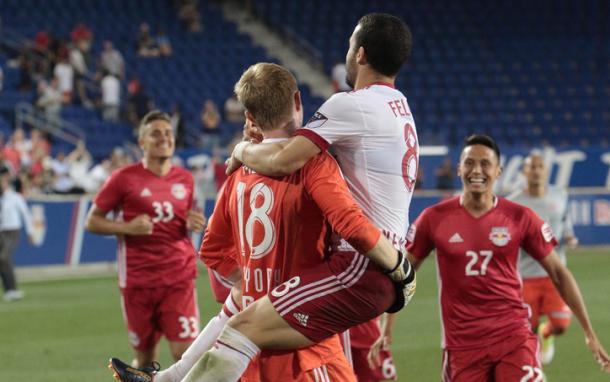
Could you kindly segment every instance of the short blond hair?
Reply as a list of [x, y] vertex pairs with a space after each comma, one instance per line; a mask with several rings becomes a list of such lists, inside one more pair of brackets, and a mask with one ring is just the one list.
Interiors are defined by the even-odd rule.
[[262, 130], [268, 130], [276, 128], [279, 124], [284, 122], [291, 118], [294, 101], [293, 95], [298, 90], [296, 78], [286, 69], [279, 65], [271, 63], [259, 63], [249, 67], [242, 75], [234, 88], [237, 98], [247, 110], [252, 114], [258, 125]]

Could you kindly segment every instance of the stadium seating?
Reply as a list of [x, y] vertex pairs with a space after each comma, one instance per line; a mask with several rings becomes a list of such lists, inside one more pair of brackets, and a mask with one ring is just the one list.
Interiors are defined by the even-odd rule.
[[286, 28], [318, 49], [328, 73], [335, 63], [344, 61], [348, 38], [361, 15], [375, 11], [386, 12], [400, 16], [410, 25], [413, 35], [413, 54], [409, 67], [402, 72], [397, 82], [407, 96], [416, 118], [421, 144], [459, 144], [466, 134], [473, 132], [487, 132], [504, 144], [536, 145], [546, 142], [556, 145], [601, 143], [607, 145], [610, 137], [610, 46], [606, 43], [610, 38], [607, 16], [610, 10], [607, 2], [592, 0], [568, 0], [551, 2], [467, 0], [463, 1], [435, 0], [420, 2], [407, 2], [399, 0], [314, 0], [306, 2], [287, 2], [280, 0], [260, 0], [255, 3], [258, 14], [273, 26], [281, 30]]
[[[187, 144], [195, 144], [200, 131], [200, 113], [203, 102], [207, 99], [214, 100], [222, 112], [224, 102], [232, 93], [234, 84], [246, 67], [258, 61], [272, 61], [261, 48], [254, 45], [249, 36], [239, 33], [235, 25], [225, 20], [219, 8], [202, 1], [199, 5], [202, 16], [203, 31], [199, 33], [188, 33], [178, 20], [177, 11], [168, 0], [136, 0], [127, 2], [120, 0], [90, 1], [72, 0], [3, 0], [0, 13], [4, 26], [17, 31], [26, 37], [33, 38], [38, 31], [45, 29], [55, 35], [68, 40], [71, 29], [78, 23], [84, 23], [92, 30], [94, 37], [92, 56], [97, 58], [104, 40], [111, 40], [125, 58], [127, 78], [137, 77], [142, 81], [147, 92], [157, 106], [168, 111], [177, 103], [181, 106], [186, 123]], [[62, 109], [62, 117], [84, 129], [89, 139], [96, 143], [91, 148], [93, 155], [98, 158], [107, 155], [115, 145], [132, 138], [132, 128], [124, 124], [109, 124], [101, 120], [98, 112], [79, 106], [71, 106]], [[136, 35], [141, 22], [149, 23], [153, 36], [158, 26], [164, 28], [172, 44], [173, 56], [169, 58], [141, 58], [136, 53]], [[16, 90], [19, 72], [15, 70], [9, 70], [7, 83], [0, 99], [0, 109], [10, 109], [19, 101], [32, 101], [33, 93], [21, 93]], [[303, 92], [306, 114], [312, 114], [323, 100], [310, 96], [309, 90], [305, 88]], [[220, 128], [225, 142], [242, 127], [223, 123]], [[126, 98], [126, 88], [122, 95]]]
[[[538, 3], [525, 0], [487, 2], [483, 0], [407, 2], [399, 0], [314, 0], [306, 2], [287, 2], [280, 0], [260, 0], [253, 3], [257, 14], [273, 27], [289, 32], [317, 48], [327, 71], [336, 63], [344, 60], [348, 37], [360, 16], [371, 11], [383, 11], [401, 16], [411, 27], [414, 38], [413, 54], [409, 67], [399, 75], [397, 83], [407, 96], [415, 115], [422, 144], [459, 144], [466, 134], [479, 131], [491, 134], [503, 144], [535, 145], [608, 144], [610, 129], [610, 24], [604, 21], [610, 6], [595, 0], [568, 0]], [[204, 31], [193, 34], [185, 32], [170, 1], [160, 0], [140, 1], [4, 0], [0, 12], [4, 25], [30, 38], [44, 28], [66, 39], [76, 23], [83, 22], [92, 29], [94, 36], [93, 57], [98, 55], [103, 39], [111, 39], [126, 58], [128, 78], [139, 77], [157, 106], [167, 110], [180, 103], [187, 123], [187, 143], [194, 143], [200, 130], [199, 113], [204, 100], [213, 99], [221, 109], [242, 69], [254, 62], [271, 59], [245, 35], [224, 19], [220, 10], [207, 2], [200, 2]], [[173, 45], [174, 55], [167, 59], [141, 58], [134, 52], [137, 30], [140, 22], [149, 22], [153, 35], [159, 25], [165, 29]], [[114, 134], [108, 141], [109, 146], [130, 138], [131, 127], [120, 126], [104, 129], [97, 113], [78, 107], [65, 109], [61, 116], [84, 127], [88, 134], [98, 137], [102, 131]], [[18, 71], [5, 68], [5, 82], [0, 103], [0, 110], [33, 98], [33, 94], [15, 91]], [[310, 96], [309, 89], [304, 88], [305, 116], [310, 115], [323, 100]], [[223, 124], [221, 129], [225, 142], [240, 127]], [[98, 150], [108, 152], [109, 148], [103, 143]]]

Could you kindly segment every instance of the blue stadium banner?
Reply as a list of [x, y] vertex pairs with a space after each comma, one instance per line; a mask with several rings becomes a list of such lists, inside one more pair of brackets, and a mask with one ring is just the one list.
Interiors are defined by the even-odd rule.
[[[528, 148], [512, 148], [502, 149], [503, 174], [497, 183], [499, 193], [507, 193], [524, 184], [524, 180], [521, 174], [523, 162], [527, 155], [534, 150], [540, 152], [551, 171], [549, 180], [551, 184], [566, 188], [571, 187], [604, 187], [610, 189], [610, 149], [598, 146], [589, 148], [573, 147], [566, 147], [558, 148], [546, 147], [538, 149]], [[447, 155], [422, 155], [420, 159], [420, 166], [423, 173], [423, 189], [432, 189], [436, 187], [435, 171], [441, 164], [445, 157], [450, 157], [455, 168], [459, 160], [460, 148], [449, 148]], [[455, 188], [460, 187], [459, 180], [455, 177]]]
[[[87, 212], [91, 204], [91, 197], [64, 197], [56, 199], [52, 198], [42, 200], [40, 199], [27, 200], [33, 217], [33, 244], [28, 241], [25, 232], [21, 234], [14, 259], [16, 266], [64, 265], [75, 266], [83, 263], [112, 262], [116, 261], [117, 243], [116, 237], [98, 235], [87, 232], [84, 227]], [[207, 200], [205, 214], [209, 217], [213, 210], [214, 200]], [[196, 233], [191, 237], [196, 248], [199, 244], [202, 236]]]
[[[46, 265], [60, 265], [77, 266], [82, 263], [111, 262], [116, 261], [116, 239], [112, 236], [102, 236], [89, 233], [84, 228], [84, 221], [91, 202], [89, 196], [67, 200], [32, 200], [28, 202], [33, 215], [34, 225], [34, 244], [29, 243], [25, 234], [22, 234], [15, 257], [15, 263], [19, 266]], [[570, 197], [570, 211], [573, 219], [575, 231], [582, 245], [610, 245], [610, 192], [589, 193], [574, 190]], [[410, 220], [414, 221], [423, 209], [441, 200], [440, 192], [433, 195], [415, 195], [412, 201]], [[213, 208], [213, 200], [206, 202], [206, 216], [210, 216]], [[200, 235], [193, 235], [194, 246], [197, 247], [201, 239]]]

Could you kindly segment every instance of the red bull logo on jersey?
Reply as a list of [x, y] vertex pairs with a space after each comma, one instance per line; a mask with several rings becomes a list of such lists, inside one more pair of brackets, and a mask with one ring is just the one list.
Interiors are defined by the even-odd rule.
[[171, 192], [174, 197], [179, 200], [181, 200], [185, 198], [187, 193], [186, 188], [183, 183], [177, 183], [172, 185]]
[[511, 238], [508, 228], [509, 227], [492, 227], [491, 232], [489, 236], [489, 239], [497, 246], [503, 246], [507, 245]]

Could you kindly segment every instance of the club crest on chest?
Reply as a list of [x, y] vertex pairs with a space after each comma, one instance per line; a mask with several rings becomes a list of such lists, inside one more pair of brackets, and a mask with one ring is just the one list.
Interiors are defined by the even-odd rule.
[[172, 185], [171, 192], [174, 197], [179, 200], [181, 200], [185, 198], [187, 193], [186, 187], [181, 183], [176, 183]]
[[493, 244], [500, 247], [504, 246], [508, 244], [511, 238], [508, 227], [492, 227], [489, 237]]

